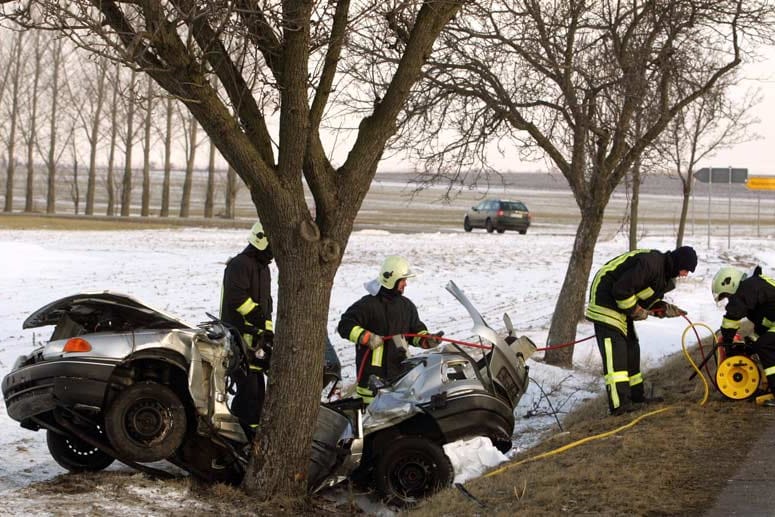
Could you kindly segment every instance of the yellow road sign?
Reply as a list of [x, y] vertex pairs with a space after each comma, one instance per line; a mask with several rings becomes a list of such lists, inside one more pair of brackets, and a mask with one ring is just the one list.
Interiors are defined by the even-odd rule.
[[775, 176], [761, 176], [757, 177], [753, 176], [748, 176], [746, 183], [746, 188], [753, 190], [775, 190]]

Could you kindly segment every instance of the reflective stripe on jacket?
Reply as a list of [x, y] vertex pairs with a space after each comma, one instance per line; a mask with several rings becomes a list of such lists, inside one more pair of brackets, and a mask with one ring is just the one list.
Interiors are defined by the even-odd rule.
[[[366, 295], [349, 307], [342, 316], [338, 326], [340, 336], [355, 343], [356, 349], [356, 369], [360, 370], [363, 359], [370, 347], [362, 345], [362, 337], [366, 331], [382, 336], [389, 336], [407, 333], [427, 333], [427, 328], [419, 318], [417, 309], [413, 302], [399, 293], [382, 287], [376, 295]], [[370, 375], [376, 375], [386, 380], [401, 372], [400, 364], [406, 357], [406, 352], [389, 339], [381, 346], [372, 351], [363, 369], [359, 383], [362, 388], [367, 388]], [[413, 338], [412, 344], [419, 346], [419, 338]]]
[[736, 292], [729, 296], [721, 326], [722, 331], [727, 330], [728, 335], [740, 328], [740, 320], [747, 317], [754, 325], [754, 333], [761, 335], [775, 328], [775, 280], [764, 275], [756, 274], [741, 281]]
[[614, 258], [601, 267], [596, 274], [591, 285], [589, 301], [585, 315], [587, 319], [609, 326], [627, 336], [627, 317], [637, 303], [647, 309], [662, 298], [666, 292], [674, 288], [674, 282], [669, 273], [672, 269], [672, 259], [669, 254], [654, 250], [641, 249], [628, 252]]
[[273, 330], [272, 321], [273, 301], [271, 295], [271, 274], [269, 266], [271, 260], [264, 251], [260, 251], [249, 244], [243, 251], [228, 261], [224, 274], [222, 289], [221, 312], [221, 319], [225, 322], [234, 326], [242, 333], [248, 345], [252, 344], [252, 334], [258, 331]]

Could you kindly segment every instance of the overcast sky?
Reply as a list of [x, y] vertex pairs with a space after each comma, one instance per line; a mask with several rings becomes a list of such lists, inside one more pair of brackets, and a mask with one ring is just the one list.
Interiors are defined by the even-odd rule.
[[[747, 168], [750, 176], [775, 175], [775, 115], [775, 47], [767, 52], [763, 52], [762, 61], [744, 66], [742, 75], [742, 79], [735, 93], [741, 95], [747, 90], [759, 88], [763, 100], [755, 110], [760, 122], [753, 130], [763, 138], [738, 145], [731, 149], [719, 151], [715, 156], [700, 163], [698, 167], [724, 167]], [[490, 158], [500, 171], [526, 172], [545, 171], [548, 166], [542, 162], [520, 162], [513, 156], [502, 156], [492, 151]], [[390, 157], [386, 156], [380, 164], [379, 171], [413, 170], [414, 164], [398, 156]]]

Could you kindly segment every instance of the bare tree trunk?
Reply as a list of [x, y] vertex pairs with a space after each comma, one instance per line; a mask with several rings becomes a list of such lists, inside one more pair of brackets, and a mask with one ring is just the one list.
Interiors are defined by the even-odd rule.
[[172, 135], [172, 124], [174, 109], [174, 98], [168, 95], [166, 105], [166, 127], [164, 141], [164, 173], [162, 189], [162, 198], [160, 214], [161, 217], [169, 217], [170, 193], [171, 159]]
[[107, 61], [102, 57], [98, 63], [98, 76], [94, 109], [92, 122], [88, 139], [90, 144], [89, 163], [86, 202], [86, 215], [93, 215], [96, 189], [96, 159], [98, 144], [100, 138], [99, 133], [101, 121], [102, 107], [104, 101], [107, 70]]
[[234, 219], [236, 215], [237, 178], [236, 170], [229, 165], [226, 178], [225, 201], [225, 216], [230, 219]]
[[126, 117], [125, 164], [124, 162], [124, 174], [122, 182], [121, 207], [121, 216], [126, 217], [130, 215], [130, 211], [132, 187], [132, 155], [134, 140], [134, 115], [136, 100], [136, 93], [135, 89], [137, 72], [132, 68], [128, 94], [128, 105]]
[[[308, 454], [288, 455], [285, 443], [304, 443], [308, 431], [303, 426], [291, 424], [283, 418], [287, 411], [287, 404], [292, 404], [299, 413], [299, 422], [314, 422], [319, 408], [318, 404], [303, 404], [304, 397], [308, 397], [303, 383], [291, 376], [282, 377], [275, 375], [269, 377], [267, 391], [277, 395], [268, 398], [263, 410], [260, 428], [253, 446], [254, 456], [247, 469], [243, 483], [244, 488], [250, 493], [299, 493], [299, 484], [303, 485], [308, 467]], [[316, 243], [300, 240], [297, 253], [288, 256], [287, 269], [278, 279], [279, 288], [289, 290], [284, 292], [300, 294], [280, 298], [277, 310], [276, 338], [277, 344], [306, 343], [312, 338], [317, 346], [303, 349], [319, 349], [326, 337], [323, 329], [314, 322], [326, 320], [329, 307], [329, 294], [338, 261], [326, 263], [320, 261]], [[289, 368], [295, 371], [319, 372], [322, 368], [322, 353], [299, 356], [284, 353], [272, 367], [279, 370]], [[270, 474], [280, 467], [295, 475], [276, 479]], [[283, 436], [282, 440], [271, 440], [273, 436]], [[313, 285], [305, 285], [311, 279]]]
[[113, 216], [115, 212], [115, 199], [114, 170], [115, 154], [118, 131], [117, 119], [118, 111], [118, 92], [120, 76], [120, 69], [118, 64], [116, 64], [113, 85], [111, 108], [111, 134], [109, 152], [107, 176], [107, 206], [106, 215]]
[[142, 198], [141, 209], [141, 216], [149, 216], [150, 192], [150, 161], [151, 139], [151, 127], [153, 108], [153, 83], [152, 79], [149, 75], [147, 78], [147, 90], [146, 109], [144, 125], [143, 170]]
[[214, 208], [215, 173], [215, 163], [216, 149], [212, 140], [210, 140], [209, 151], [208, 172], [205, 201], [204, 217], [209, 218], [213, 218]]
[[[606, 203], [598, 200], [598, 206], [582, 211], [581, 219], [577, 230], [572, 252], [565, 278], [556, 303], [554, 314], [564, 314], [569, 316], [564, 318], [553, 317], [547, 341], [550, 346], [568, 343], [575, 340], [577, 326], [583, 315], [585, 304], [585, 295], [589, 276], [593, 261], [595, 248], [602, 225], [604, 211]], [[566, 367], [572, 367], [573, 346], [568, 346], [547, 351], [545, 357], [548, 364]]]
[[692, 190], [692, 183], [691, 170], [687, 181], [683, 181], [683, 195], [681, 213], [676, 241], [676, 248], [683, 246], [683, 240], [685, 233], [686, 223]]
[[198, 124], [193, 115], [190, 115], [189, 120], [188, 152], [187, 155], [186, 168], [179, 216], [183, 218], [189, 217], [192, 185], [193, 179], [193, 174], [197, 145], [197, 138]]
[[56, 150], [58, 114], [58, 104], [60, 85], [59, 79], [60, 75], [60, 67], [62, 58], [63, 44], [62, 40], [56, 40], [54, 43], [52, 64], [53, 70], [51, 90], [52, 102], [50, 117], [50, 128], [48, 157], [46, 161], [48, 172], [48, 186], [46, 214], [54, 214], [56, 210], [56, 175], [57, 161]]
[[74, 203], [74, 211], [75, 215], [79, 215], [80, 195], [80, 191], [78, 181], [78, 168], [77, 147], [75, 141], [75, 136], [74, 134], [75, 130], [73, 127], [72, 144], [73, 166], [73, 180], [71, 189], [72, 199]]
[[19, 95], [19, 87], [21, 80], [21, 61], [23, 48], [22, 41], [24, 32], [18, 32], [16, 38], [16, 43], [14, 59], [14, 69], [12, 83], [12, 104], [10, 133], [8, 139], [8, 145], [7, 150], [8, 156], [5, 197], [4, 212], [11, 212], [13, 208], [13, 196], [14, 180], [16, 159], [15, 155], [16, 129], [18, 119]]
[[35, 146], [37, 142], [37, 116], [40, 78], [42, 69], [43, 49], [41, 43], [40, 31], [35, 31], [34, 57], [33, 83], [30, 93], [31, 109], [29, 117], [29, 127], [26, 144], [27, 148], [27, 168], [26, 189], [25, 212], [34, 212], [34, 183], [35, 171], [34, 156]]
[[641, 177], [640, 172], [641, 160], [637, 159], [631, 171], [632, 185], [632, 193], [630, 207], [629, 243], [629, 250], [631, 251], [637, 249], [638, 245], [638, 237], [637, 239], [638, 225], [639, 194], [641, 183]]

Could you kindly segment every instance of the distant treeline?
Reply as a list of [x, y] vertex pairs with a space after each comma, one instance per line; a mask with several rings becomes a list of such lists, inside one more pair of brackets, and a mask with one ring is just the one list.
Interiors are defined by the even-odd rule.
[[5, 212], [83, 213], [89, 215], [112, 215], [235, 217], [238, 211], [237, 198], [243, 184], [180, 101], [161, 92], [153, 81], [105, 58], [86, 57], [67, 40], [46, 31], [15, 31], [0, 29], [0, 107], [0, 192]]

